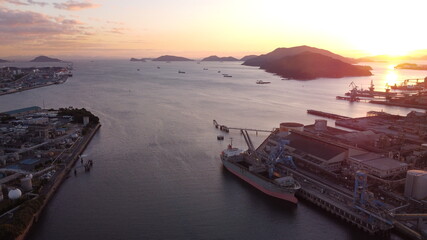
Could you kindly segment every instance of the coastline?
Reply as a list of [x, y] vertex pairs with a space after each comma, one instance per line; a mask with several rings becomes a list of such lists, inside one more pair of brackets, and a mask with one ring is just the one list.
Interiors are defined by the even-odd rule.
[[68, 79], [70, 77], [66, 77], [65, 80], [64, 80], [60, 82], [56, 82], [48, 83], [41, 85], [34, 86], [21, 89], [14, 89], [14, 91], [8, 92], [2, 92], [1, 91], [0, 96], [11, 94], [12, 94], [29, 90], [38, 88], [45, 87], [52, 85], [61, 84], [65, 83]]
[[81, 155], [87, 147], [92, 139], [95, 135], [101, 126], [99, 122], [85, 138], [79, 144], [73, 151], [72, 155], [64, 169], [60, 172], [56, 178], [54, 183], [47, 193], [45, 195], [41, 195], [35, 198], [44, 197], [43, 202], [40, 208], [34, 213], [32, 219], [26, 224], [28, 224], [24, 230], [15, 240], [24, 240], [30, 231], [33, 225], [38, 222], [38, 220], [50, 200], [54, 195], [60, 186], [67, 177], [69, 173], [79, 158], [79, 155]]

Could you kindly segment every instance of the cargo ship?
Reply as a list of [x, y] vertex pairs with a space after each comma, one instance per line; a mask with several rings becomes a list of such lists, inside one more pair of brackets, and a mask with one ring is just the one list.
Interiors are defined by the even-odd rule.
[[226, 150], [221, 153], [221, 160], [225, 168], [254, 187], [266, 194], [292, 203], [297, 204], [298, 200], [294, 195], [297, 190], [301, 188], [300, 184], [290, 175], [284, 174], [274, 169], [274, 164], [266, 162], [261, 162], [247, 153], [237, 148], [233, 148], [231, 143]]

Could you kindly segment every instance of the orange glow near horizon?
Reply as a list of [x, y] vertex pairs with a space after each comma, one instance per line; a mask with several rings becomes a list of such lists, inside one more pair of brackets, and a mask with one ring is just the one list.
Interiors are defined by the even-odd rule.
[[427, 50], [427, 32], [422, 30], [427, 2], [423, 0], [409, 0], [404, 4], [382, 0], [360, 0], [349, 8], [348, 2], [336, 0], [317, 1], [313, 0], [293, 1], [267, 0], [261, 2], [253, 0], [206, 0], [202, 3], [192, 0], [173, 1], [169, 0], [150, 1], [146, 0], [128, 0], [124, 2], [112, 0], [78, 0], [61, 3], [57, 0], [46, 0], [43, 6], [33, 1], [23, 4], [19, 1], [0, 1], [0, 57], [38, 55], [45, 54], [53, 57], [64, 56], [135, 57], [154, 57], [167, 54], [193, 58], [199, 58], [211, 55], [242, 57], [249, 54], [264, 54], [280, 47], [291, 47], [305, 45], [328, 50], [347, 57], [363, 57], [375, 55], [404, 55], [416, 50]]

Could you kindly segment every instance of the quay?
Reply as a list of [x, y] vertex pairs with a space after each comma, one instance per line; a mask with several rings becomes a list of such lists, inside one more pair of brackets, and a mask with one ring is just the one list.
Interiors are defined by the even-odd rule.
[[324, 112], [316, 110], [309, 109], [308, 111], [307, 109], [307, 113], [313, 115], [324, 117], [332, 119], [339, 120], [350, 119], [350, 117], [340, 115], [331, 113]]

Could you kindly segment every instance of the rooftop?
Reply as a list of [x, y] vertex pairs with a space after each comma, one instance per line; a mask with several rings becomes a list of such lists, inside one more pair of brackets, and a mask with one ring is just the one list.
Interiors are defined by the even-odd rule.
[[37, 106], [34, 106], [30, 107], [24, 108], [12, 110], [11, 111], [3, 112], [3, 114], [13, 115], [22, 113], [32, 111], [37, 111], [41, 110], [41, 108]]
[[347, 149], [340, 147], [334, 145], [326, 142], [305, 136], [293, 132], [293, 133], [284, 138], [291, 141], [289, 146], [304, 152], [323, 159], [328, 160], [342, 153], [347, 151]]

